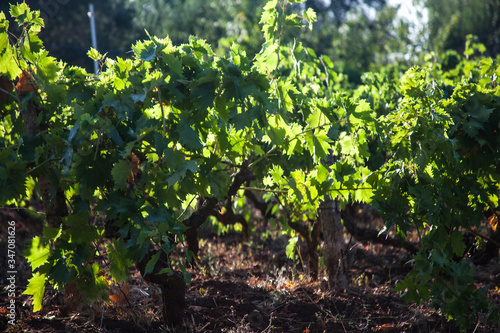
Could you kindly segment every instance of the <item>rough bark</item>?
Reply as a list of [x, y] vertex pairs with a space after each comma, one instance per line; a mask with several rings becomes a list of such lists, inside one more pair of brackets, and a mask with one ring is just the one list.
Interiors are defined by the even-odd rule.
[[319, 267], [318, 263], [319, 261], [319, 255], [317, 249], [319, 244], [320, 236], [320, 229], [321, 223], [318, 221], [314, 222], [311, 232], [306, 224], [298, 222], [293, 222], [289, 219], [289, 223], [290, 227], [300, 234], [306, 242], [308, 257], [308, 266], [310, 271], [311, 277], [315, 280], [317, 279]]
[[342, 292], [348, 288], [348, 281], [344, 250], [345, 244], [341, 220], [340, 210], [338, 205], [338, 201], [330, 198], [331, 197], [326, 197], [319, 207], [319, 214], [323, 228], [324, 244], [324, 250], [326, 258], [328, 276], [330, 288], [334, 290]]
[[172, 325], [176, 326], [182, 323], [183, 314], [186, 306], [185, 295], [185, 291], [186, 285], [181, 272], [177, 271], [171, 275], [165, 274], [157, 274], [161, 269], [168, 266], [168, 256], [162, 251], [159, 259], [152, 272], [145, 274], [145, 267], [156, 251], [150, 250], [143, 259], [136, 263], [136, 265], [143, 277], [147, 282], [157, 284], [160, 288], [162, 292], [162, 296], [163, 306], [162, 311], [164, 322], [168, 325]]
[[[218, 204], [218, 200], [215, 198], [207, 198], [201, 197], [198, 202], [198, 207], [196, 211], [190, 216], [182, 222], [189, 228], [184, 234], [188, 250], [193, 252], [195, 258], [198, 253], [199, 249], [197, 232], [198, 234], [198, 228], [206, 221], [208, 217], [214, 210]], [[190, 264], [194, 265], [194, 259]]]
[[[218, 214], [216, 208], [219, 202], [216, 197], [204, 198], [204, 197], [199, 200], [197, 210], [189, 217], [182, 222], [189, 228], [185, 233], [185, 237], [188, 250], [193, 252], [196, 256], [199, 250], [197, 235], [198, 229], [207, 219], [211, 215]], [[252, 172], [248, 167], [245, 163], [234, 177], [233, 182], [230, 186], [227, 197], [230, 200], [245, 182], [255, 179], [255, 177]]]
[[59, 228], [63, 223], [62, 218], [68, 215], [68, 209], [66, 203], [66, 198], [64, 193], [58, 188], [54, 197], [52, 199], [50, 194], [53, 186], [52, 182], [44, 175], [38, 175], [36, 178], [39, 186], [44, 209], [48, 226], [54, 228]]

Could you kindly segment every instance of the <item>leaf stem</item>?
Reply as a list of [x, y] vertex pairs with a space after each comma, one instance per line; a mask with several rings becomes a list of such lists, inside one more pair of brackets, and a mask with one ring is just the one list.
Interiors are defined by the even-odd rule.
[[250, 163], [248, 167], [250, 168], [252, 167], [263, 159], [267, 157], [275, 150], [276, 150], [277, 146], [273, 146], [270, 150], [255, 161], [251, 163]]
[[0, 92], [2, 92], [14, 98], [19, 102], [19, 100], [17, 96], [11, 92], [8, 91], [2, 88], [0, 88]]
[[284, 194], [288, 193], [288, 191], [282, 190], [274, 190], [261, 188], [253, 187], [241, 187], [240, 189], [251, 191], [265, 192], [272, 193], [280, 194]]
[[157, 87], [158, 97], [159, 102], [161, 111], [162, 119], [162, 129], [163, 137], [167, 136], [166, 135], [166, 122], [164, 110], [159, 87]]
[[26, 176], [30, 174], [37, 169], [44, 166], [46, 164], [55, 160], [56, 160], [55, 158], [51, 158], [46, 160], [45, 161], [26, 172], [25, 172], [24, 176]]

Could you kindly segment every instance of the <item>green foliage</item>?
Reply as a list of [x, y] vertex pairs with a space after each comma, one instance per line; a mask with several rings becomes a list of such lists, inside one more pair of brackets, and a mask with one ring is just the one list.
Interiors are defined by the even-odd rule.
[[500, 2], [492, 0], [483, 1], [479, 0], [466, 0], [462, 1], [452, 0], [419, 0], [427, 7], [429, 20], [428, 29], [429, 42], [432, 44], [432, 48], [437, 51], [451, 50], [462, 51], [466, 48], [467, 36], [472, 34], [477, 36], [485, 51], [487, 50], [489, 56], [495, 57], [499, 54], [500, 50], [498, 39], [500, 35], [500, 19], [496, 14], [500, 9]]
[[[70, 1], [56, 0], [52, 1], [25, 0], [21, 1], [11, 1], [12, 4], [23, 2], [31, 9], [31, 13], [39, 13], [45, 24], [45, 28], [40, 31], [39, 36], [52, 56], [68, 63], [73, 66], [79, 66], [92, 70], [92, 60], [85, 55], [91, 44], [91, 34], [88, 14], [89, 4], [93, 3], [95, 11], [95, 23], [98, 46], [99, 50], [113, 56], [125, 56], [132, 42], [137, 39], [144, 30], [143, 26], [135, 27], [131, 24], [136, 14], [129, 2], [121, 0], [111, 0], [99, 2], [90, 0]], [[1, 1], [0, 10], [8, 15], [10, 7], [9, 1]], [[11, 32], [18, 34], [21, 30], [15, 26], [11, 26]]]
[[[400, 100], [394, 111], [380, 117], [382, 142], [389, 158], [381, 170], [385, 176], [374, 195], [374, 203], [384, 215], [388, 227], [394, 225], [403, 237], [413, 230], [417, 231], [422, 247], [413, 262], [415, 269], [396, 289], [406, 292], [404, 296], [409, 302], [430, 301], [433, 306], [440, 309], [451, 319], [456, 319], [459, 326], [465, 328], [473, 324], [481, 314], [496, 313], [485, 300], [485, 290], [478, 290], [474, 285], [474, 271], [464, 257], [465, 247], [461, 230], [479, 226], [483, 220], [485, 211], [494, 210], [498, 205], [498, 197], [500, 193], [498, 167], [499, 158], [497, 129], [500, 123], [498, 116], [498, 78], [495, 73], [499, 68], [498, 64], [490, 59], [462, 58], [455, 68], [443, 69], [440, 63], [429, 62], [425, 68], [414, 67], [405, 73], [400, 82]], [[466, 54], [474, 53], [467, 49]]]
[[258, 24], [262, 8], [267, 1], [261, 0], [249, 0], [235, 1], [227, 0], [215, 2], [211, 1], [190, 0], [186, 1], [168, 0], [142, 0], [140, 1], [127, 1], [129, 8], [133, 9], [135, 14], [130, 27], [130, 31], [136, 31], [142, 35], [144, 29], [157, 36], [168, 36], [177, 46], [188, 40], [190, 36], [197, 36], [207, 40], [213, 47], [216, 53], [222, 55], [227, 53], [233, 43], [238, 43], [250, 56], [259, 52], [262, 41], [260, 29]]
[[[132, 265], [130, 260], [130, 256], [127, 252], [127, 250], [125, 246], [125, 242], [121, 239], [113, 240], [113, 243], [107, 245], [108, 260], [110, 261], [109, 271], [111, 275], [115, 281], [126, 281], [129, 276], [129, 269]], [[162, 252], [157, 252], [160, 254]]]
[[459, 327], [470, 327], [477, 320], [476, 315], [480, 313], [488, 313], [489, 309], [486, 294], [486, 288], [477, 289], [474, 285], [474, 270], [471, 269], [466, 261], [456, 262], [440, 249], [433, 249], [426, 256], [422, 254], [417, 255], [414, 260], [414, 264], [418, 269], [411, 272], [406, 279], [399, 283], [395, 289], [398, 291], [404, 291], [403, 298], [409, 302], [430, 302], [433, 307], [444, 310], [447, 316], [448, 320], [455, 319]]
[[286, 255], [289, 259], [294, 260], [295, 260], [297, 255], [295, 250], [297, 242], [298, 242], [299, 238], [300, 237], [296, 236], [290, 238], [286, 247]]
[[[384, 216], [388, 228], [395, 227], [401, 238], [416, 230], [422, 247], [413, 262], [414, 270], [397, 287], [408, 301], [428, 301], [464, 328], [484, 313], [495, 313], [474, 285], [473, 271], [463, 258], [465, 249], [461, 231], [479, 225], [485, 210], [496, 208], [500, 194], [498, 169], [499, 83], [500, 70], [496, 60], [474, 56], [482, 47], [471, 40], [465, 58], [452, 52], [404, 72], [390, 66], [378, 73], [366, 73], [360, 86], [351, 87], [344, 76], [334, 72], [331, 58], [320, 56], [297, 40], [285, 46], [281, 41], [287, 29], [311, 27], [317, 16], [309, 9], [299, 14], [290, 12], [288, 1], [271, 1], [264, 7], [261, 19], [264, 41], [261, 52], [251, 59], [237, 42], [232, 44], [227, 56], [218, 56], [206, 41], [195, 37], [176, 47], [170, 38], [150, 37], [133, 45], [131, 59], [110, 58], [91, 49], [87, 55], [101, 63], [101, 73], [91, 76], [83, 68], [71, 67], [49, 56], [38, 37], [43, 21], [25, 5], [12, 6], [12, 16], [22, 32], [17, 37], [7, 31], [10, 22], [0, 13], [0, 74], [17, 83], [16, 92], [5, 101], [0, 154], [0, 203], [15, 203], [26, 197], [27, 181], [49, 179], [51, 188], [44, 195], [51, 202], [62, 194], [71, 208], [61, 216], [62, 225], [46, 227], [42, 236], [35, 237], [25, 254], [34, 272], [25, 293], [33, 297], [34, 311], [40, 310], [46, 282], [58, 288], [73, 282], [87, 301], [106, 297], [108, 272], [115, 281], [127, 280], [131, 263], [141, 261], [151, 248], [157, 250], [146, 263], [145, 274], [152, 274], [162, 254], [169, 258], [161, 273], [185, 272], [185, 259], [190, 260], [189, 250], [173, 255], [181, 246], [197, 198], [214, 199], [221, 203], [229, 197], [243, 206], [238, 178], [246, 168], [256, 177], [243, 189], [265, 191], [284, 233], [292, 236], [286, 250], [288, 258], [294, 258], [298, 236], [289, 228], [292, 223], [314, 221], [319, 203], [327, 194], [344, 202], [351, 200], [373, 203]], [[37, 106], [36, 133], [28, 130], [29, 111]]]

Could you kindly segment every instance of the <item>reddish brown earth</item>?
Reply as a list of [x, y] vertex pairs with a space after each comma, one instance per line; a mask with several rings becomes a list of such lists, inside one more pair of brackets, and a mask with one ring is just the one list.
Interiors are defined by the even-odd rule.
[[[199, 267], [191, 271], [192, 280], [187, 289], [187, 307], [182, 326], [175, 328], [165, 327], [161, 319], [161, 296], [158, 288], [146, 284], [135, 269], [131, 271], [131, 280], [121, 288], [126, 297], [114, 286], [111, 303], [97, 302], [90, 305], [82, 304], [73, 308], [65, 307], [62, 293], [49, 289], [45, 295], [42, 311], [32, 314], [29, 298], [21, 294], [26, 286], [30, 273], [29, 267], [18, 253], [17, 260], [18, 267], [16, 293], [16, 326], [9, 325], [6, 310], [8, 298], [4, 271], [0, 272], [2, 287], [0, 294], [0, 331], [13, 332], [299, 332], [458, 332], [453, 322], [447, 322], [438, 312], [423, 305], [406, 304], [400, 299], [400, 295], [391, 289], [412, 269], [407, 263], [412, 257], [404, 250], [367, 243], [358, 243], [353, 240], [346, 246], [349, 258], [350, 289], [343, 293], [335, 293], [328, 290], [323, 267], [318, 281], [311, 281], [307, 276], [307, 269], [302, 266], [308, 259], [303, 257], [294, 262], [286, 258], [285, 249], [287, 242], [275, 232], [263, 242], [260, 232], [254, 232], [250, 242], [242, 243], [236, 233], [220, 236], [208, 235], [200, 241]], [[2, 244], [6, 244], [5, 221], [13, 218], [17, 223], [16, 246], [20, 253], [27, 240], [40, 231], [39, 222], [13, 212], [3, 213], [0, 240]], [[488, 287], [491, 300], [500, 304], [500, 266], [498, 258], [487, 266], [478, 268], [479, 283]], [[500, 332], [500, 327], [479, 321], [474, 332]], [[0, 266], [5, 267], [5, 246], [1, 245]]]

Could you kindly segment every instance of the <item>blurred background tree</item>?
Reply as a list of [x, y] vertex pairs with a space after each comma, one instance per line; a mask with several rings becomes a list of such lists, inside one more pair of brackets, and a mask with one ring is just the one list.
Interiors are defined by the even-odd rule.
[[478, 41], [486, 46], [486, 55], [496, 57], [500, 51], [500, 0], [418, 0], [417, 2], [423, 5], [428, 11], [428, 23], [429, 49], [440, 52], [448, 50], [455, 50], [459, 52], [463, 52], [466, 41], [466, 36], [470, 34], [474, 35], [478, 37]]
[[[408, 19], [398, 14], [398, 6], [392, 5], [398, 1], [382, 0], [306, 0], [305, 4], [291, 5], [291, 10], [301, 11], [309, 6], [317, 12], [318, 20], [312, 32], [306, 29], [283, 36], [285, 43], [298, 39], [306, 46], [312, 48], [318, 55], [325, 54], [333, 61], [337, 71], [347, 74], [352, 82], [358, 82], [362, 73], [389, 65], [399, 66], [403, 69], [413, 64], [421, 52], [453, 50], [463, 51], [467, 34], [475, 34], [487, 48], [488, 55], [497, 56], [500, 46], [500, 0], [413, 0], [414, 4], [427, 10], [428, 20]], [[90, 2], [94, 2], [99, 52], [114, 56], [126, 57], [131, 45], [138, 39], [148, 38], [145, 32], [162, 37], [168, 35], [176, 45], [186, 42], [190, 35], [195, 35], [208, 41], [216, 51], [222, 53], [235, 41], [251, 56], [259, 52], [262, 39], [259, 23], [262, 9], [267, 0], [108, 0], [99, 2], [90, 0], [26, 0], [32, 9], [40, 9], [46, 25], [42, 31], [41, 37], [52, 56], [63, 60], [71, 65], [78, 65], [92, 70], [92, 62], [85, 54], [91, 46], [90, 26], [87, 14]], [[8, 1], [1, 1], [0, 10], [9, 10]], [[415, 30], [419, 30], [421, 35], [415, 36]]]
[[213, 46], [215, 50], [221, 52], [231, 46], [232, 42], [237, 42], [251, 54], [257, 53], [263, 40], [259, 24], [262, 8], [268, 0], [224, 0], [214, 1], [192, 0], [128, 0], [135, 12], [133, 23], [134, 27], [140, 31], [142, 37], [146, 38], [145, 29], [152, 35], [163, 36], [168, 35], [176, 45], [187, 42], [190, 35], [194, 35], [206, 40]]
[[413, 53], [412, 42], [409, 38], [410, 23], [398, 15], [398, 7], [390, 6], [384, 2], [369, 1], [376, 6], [372, 7], [364, 5], [353, 6], [340, 19], [327, 12], [319, 14], [318, 28], [308, 33], [303, 42], [320, 54], [325, 54], [330, 57], [339, 71], [348, 75], [351, 81], [358, 82], [362, 73], [371, 70], [376, 70], [389, 64], [401, 65], [407, 62], [409, 53]]
[[[292, 43], [295, 38], [303, 42], [304, 46], [311, 47], [318, 55], [326, 54], [333, 60], [338, 70], [347, 72], [354, 81], [358, 80], [362, 72], [373, 69], [373, 63], [384, 65], [394, 60], [395, 55], [401, 55], [406, 53], [409, 41], [406, 37], [409, 28], [397, 16], [397, 8], [388, 6], [385, 0], [340, 0], [336, 1], [308, 0], [303, 4], [290, 6], [291, 10], [301, 11], [306, 8], [313, 8], [318, 16], [318, 22], [312, 32], [306, 29], [299, 33], [295, 30], [284, 35], [282, 40], [286, 43]], [[133, 5], [136, 12], [134, 26], [143, 27], [154, 35], [163, 36], [168, 34], [175, 43], [185, 42], [191, 34], [205, 39], [219, 52], [225, 52], [232, 42], [238, 42], [250, 56], [259, 52], [263, 40], [259, 24], [262, 8], [268, 0], [224, 0], [220, 1], [184, 0], [133, 0]]]
[[[39, 35], [50, 55], [62, 60], [71, 65], [75, 65], [87, 68], [89, 71], [93, 71], [93, 62], [86, 54], [91, 46], [90, 20], [88, 16], [89, 4], [93, 2], [95, 10], [98, 47], [102, 53], [108, 52], [109, 56], [125, 56], [132, 43], [136, 39], [137, 33], [132, 25], [135, 12], [127, 5], [127, 1], [120, 0], [93, 1], [89, 0], [24, 0], [33, 9], [40, 10], [45, 26]], [[9, 3], [23, 2], [14, 0], [5, 0], [0, 3], [0, 11], [8, 12], [10, 7]]]
[[305, 4], [307, 8], [312, 8], [318, 13], [318, 17], [325, 22], [332, 22], [336, 26], [340, 26], [346, 18], [347, 14], [353, 10], [361, 8], [365, 9], [370, 8], [375, 10], [379, 10], [386, 5], [386, 0], [306, 0]]

